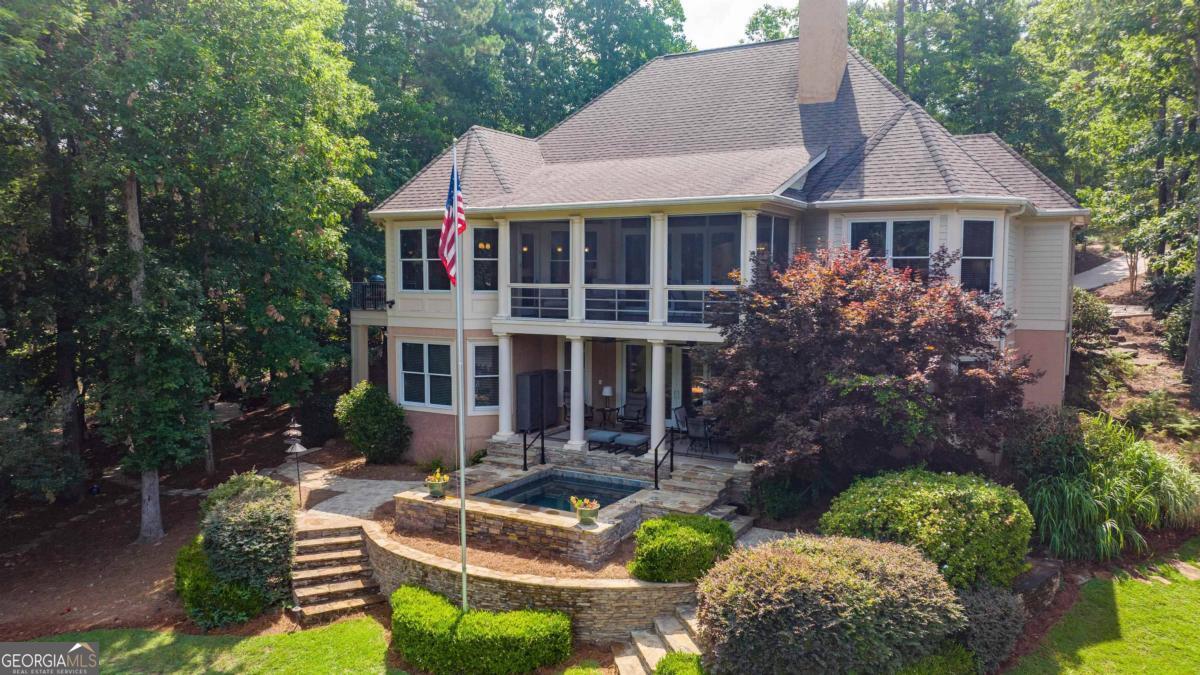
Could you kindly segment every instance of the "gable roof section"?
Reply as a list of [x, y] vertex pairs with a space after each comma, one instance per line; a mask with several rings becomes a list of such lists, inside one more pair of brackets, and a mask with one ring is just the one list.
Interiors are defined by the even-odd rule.
[[[837, 100], [828, 103], [796, 105], [796, 39], [784, 40], [659, 57], [648, 63], [535, 140], [476, 126], [468, 130], [457, 143], [468, 209], [486, 209], [722, 197], [759, 197], [783, 191], [786, 197], [806, 201], [954, 195], [1027, 198], [1044, 208], [1067, 208], [1075, 202], [995, 137], [954, 137], [852, 49]], [[441, 210], [451, 161], [447, 150], [376, 208], [378, 212]], [[812, 163], [801, 190], [790, 185]]]

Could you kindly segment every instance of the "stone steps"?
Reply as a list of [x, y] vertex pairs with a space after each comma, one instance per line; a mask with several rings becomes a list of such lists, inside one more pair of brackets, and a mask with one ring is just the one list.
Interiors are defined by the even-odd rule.
[[293, 559], [293, 600], [298, 610], [301, 622], [306, 623], [330, 618], [385, 602], [386, 598], [379, 594], [379, 585], [374, 579], [365, 547], [365, 536], [360, 526], [303, 530], [297, 533], [296, 554]]
[[645, 630], [638, 630], [630, 632], [631, 642], [614, 645], [613, 650], [614, 659], [619, 675], [647, 675], [654, 672], [659, 663], [667, 654], [675, 652], [694, 654], [702, 654], [696, 641], [698, 630], [695, 605], [681, 605], [676, 607], [674, 615], [665, 615], [654, 618], [653, 631]]

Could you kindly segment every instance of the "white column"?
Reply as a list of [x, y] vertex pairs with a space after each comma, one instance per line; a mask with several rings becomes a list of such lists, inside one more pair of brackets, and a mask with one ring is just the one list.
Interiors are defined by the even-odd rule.
[[369, 325], [352, 325], [350, 329], [351, 373], [351, 386], [356, 385], [360, 382], [369, 378], [369, 356], [368, 337]]
[[512, 337], [508, 334], [498, 334], [498, 349], [499, 365], [498, 369], [499, 385], [499, 419], [496, 440], [509, 440], [513, 435], [513, 411], [514, 385], [512, 369]]
[[570, 408], [569, 415], [570, 431], [569, 442], [565, 445], [569, 449], [581, 449], [585, 448], [584, 411], [584, 346], [583, 337], [567, 337], [570, 347], [571, 378], [570, 387]]
[[758, 210], [742, 210], [741, 246], [742, 250], [741, 263], [742, 280], [743, 284], [748, 285], [753, 281], [753, 263], [757, 246], [757, 220]]
[[584, 316], [584, 271], [585, 225], [583, 216], [570, 216], [570, 255], [569, 268], [570, 272], [569, 309], [569, 318], [574, 321], [582, 320]]
[[652, 449], [659, 441], [665, 433], [666, 401], [666, 362], [665, 345], [662, 340], [650, 340], [651, 350], [650, 356], [651, 374], [648, 384], [651, 394], [650, 445]]
[[649, 321], [655, 323], [665, 323], [667, 316], [667, 288], [668, 270], [667, 266], [669, 238], [667, 217], [665, 213], [652, 213], [650, 224], [650, 280], [651, 284], [650, 297], [650, 312]]
[[509, 220], [499, 218], [496, 222], [498, 233], [498, 277], [497, 281], [498, 293], [498, 316], [505, 318], [511, 317], [510, 262], [510, 239]]

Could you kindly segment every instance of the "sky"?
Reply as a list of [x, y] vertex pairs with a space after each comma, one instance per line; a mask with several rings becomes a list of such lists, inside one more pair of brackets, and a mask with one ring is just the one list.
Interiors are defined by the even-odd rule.
[[[764, 4], [768, 4], [768, 0], [680, 0], [686, 16], [685, 32], [690, 41], [699, 49], [705, 49], [735, 45], [743, 38], [746, 23], [755, 10]], [[770, 4], [790, 4], [789, 0], [773, 0]]]

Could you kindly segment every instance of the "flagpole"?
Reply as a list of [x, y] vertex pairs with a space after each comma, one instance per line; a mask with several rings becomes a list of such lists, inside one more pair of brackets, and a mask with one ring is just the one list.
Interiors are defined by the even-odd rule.
[[[467, 585], [467, 510], [465, 473], [466, 463], [466, 374], [464, 362], [465, 343], [464, 336], [462, 271], [465, 267], [465, 259], [462, 255], [462, 238], [466, 235], [466, 231], [455, 234], [455, 259], [458, 272], [454, 281], [455, 293], [457, 379], [457, 430], [459, 478], [461, 572], [461, 603], [464, 613], [468, 608]], [[456, 142], [452, 151], [453, 170], [457, 182], [456, 191], [461, 190], [461, 177], [457, 171]], [[457, 229], [457, 221], [453, 226]]]

